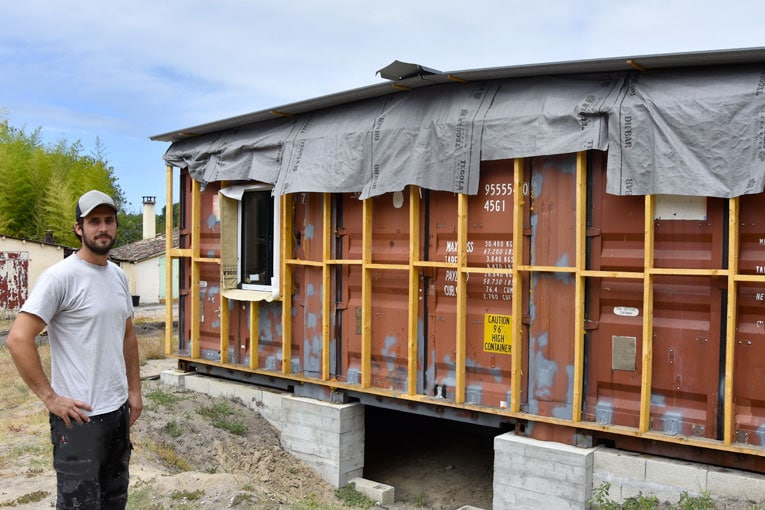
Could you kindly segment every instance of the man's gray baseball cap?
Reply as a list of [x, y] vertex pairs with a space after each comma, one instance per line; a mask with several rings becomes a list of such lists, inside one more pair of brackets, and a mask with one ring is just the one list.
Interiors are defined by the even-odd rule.
[[76, 217], [77, 221], [91, 213], [96, 208], [103, 205], [110, 206], [116, 213], [118, 210], [113, 200], [109, 195], [97, 190], [91, 190], [82, 195], [79, 199], [76, 206]]

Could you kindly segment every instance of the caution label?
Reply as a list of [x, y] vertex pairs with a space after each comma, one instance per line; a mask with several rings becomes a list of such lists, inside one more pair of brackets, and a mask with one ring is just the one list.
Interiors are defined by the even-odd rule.
[[512, 316], [508, 315], [492, 314], [486, 314], [484, 324], [484, 352], [489, 352], [503, 354], [511, 354], [512, 328]]

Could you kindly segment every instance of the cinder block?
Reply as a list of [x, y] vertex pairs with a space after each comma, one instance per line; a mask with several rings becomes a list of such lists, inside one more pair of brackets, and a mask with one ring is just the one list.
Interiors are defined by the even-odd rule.
[[707, 488], [707, 467], [703, 465], [673, 460], [667, 460], [659, 458], [648, 458], [646, 461], [646, 481], [650, 484], [654, 484], [679, 488], [679, 492], [685, 491], [689, 493], [702, 494]]
[[710, 468], [708, 472], [707, 485], [707, 489], [713, 498], [729, 498], [744, 502], [749, 501], [757, 503], [759, 505], [765, 505], [765, 475], [721, 468]]
[[646, 475], [646, 458], [638, 454], [620, 451], [607, 448], [598, 448], [595, 453], [594, 456], [593, 473], [606, 473], [610, 475], [610, 478], [627, 478], [639, 480], [644, 480]]
[[395, 500], [395, 490], [392, 486], [357, 477], [349, 481], [349, 483], [354, 483], [356, 491], [383, 505], [392, 504]]
[[160, 373], [160, 379], [161, 383], [171, 386], [177, 387], [183, 389], [185, 388], [185, 381], [190, 373], [177, 370], [174, 369], [170, 370], [165, 370]]

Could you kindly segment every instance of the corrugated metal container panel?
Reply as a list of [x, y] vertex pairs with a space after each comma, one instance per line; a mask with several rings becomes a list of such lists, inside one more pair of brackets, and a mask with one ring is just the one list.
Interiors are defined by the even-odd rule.
[[[529, 294], [528, 364], [528, 410], [533, 414], [571, 419], [572, 413], [574, 346], [575, 280], [571, 273], [553, 272], [531, 272], [529, 288], [523, 290]], [[576, 263], [576, 159], [574, 155], [532, 159], [529, 166], [530, 196], [527, 202], [529, 209], [529, 259], [531, 265], [559, 268], [572, 268]]]
[[[718, 437], [720, 354], [723, 308], [722, 293], [719, 277], [690, 275], [674, 276], [657, 274], [653, 280], [653, 356], [651, 390], [650, 428], [671, 435]], [[637, 427], [640, 411], [643, 340], [642, 329], [644, 284], [642, 279], [595, 278], [590, 282], [588, 305], [588, 374], [585, 413], [588, 419], [602, 423]], [[722, 269], [725, 241], [723, 201], [707, 198], [687, 200], [681, 197], [662, 197], [657, 204], [654, 223], [655, 267], [667, 268]], [[644, 208], [642, 197], [619, 197], [604, 193], [604, 171], [592, 171], [590, 226], [593, 236], [590, 243], [591, 269], [643, 272]]]
[[[408, 392], [407, 379], [408, 349], [408, 272], [401, 270], [371, 270], [371, 387]], [[337, 290], [340, 294], [341, 353], [342, 361], [340, 380], [355, 384], [361, 384], [362, 334], [362, 291], [363, 273], [360, 265], [350, 265], [336, 271]], [[409, 264], [409, 199], [407, 193], [390, 194], [372, 199], [372, 262], [382, 264]], [[340, 256], [347, 260], [361, 260], [363, 256], [363, 204], [354, 193], [342, 196], [339, 204], [342, 212], [337, 215], [337, 230], [341, 233]]]
[[[507, 273], [477, 272], [467, 274], [465, 381], [465, 403], [497, 408], [510, 406], [510, 378], [512, 359], [512, 348], [509, 337], [514, 292], [512, 275]], [[467, 265], [474, 268], [493, 269], [511, 269], [513, 253], [513, 201], [517, 190], [513, 190], [513, 162], [509, 161], [483, 162], [479, 188], [481, 194], [468, 202], [467, 254]], [[438, 267], [428, 279], [426, 369], [424, 393], [454, 401], [456, 377], [457, 288], [458, 270]], [[427, 202], [428, 230], [427, 259], [456, 265], [459, 249], [458, 232], [457, 196], [451, 193], [429, 192]]]
[[[734, 376], [734, 438], [736, 442], [762, 446], [765, 445], [765, 283], [739, 283], [737, 298], [737, 319], [734, 352], [735, 367]], [[765, 193], [740, 197], [739, 234], [739, 272], [746, 275], [765, 275]]]

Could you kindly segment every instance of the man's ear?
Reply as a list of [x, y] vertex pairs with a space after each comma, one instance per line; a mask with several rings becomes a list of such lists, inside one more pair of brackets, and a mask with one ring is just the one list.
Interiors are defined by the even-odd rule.
[[79, 223], [77, 222], [75, 222], [73, 228], [74, 232], [78, 235], [82, 235], [82, 231]]

